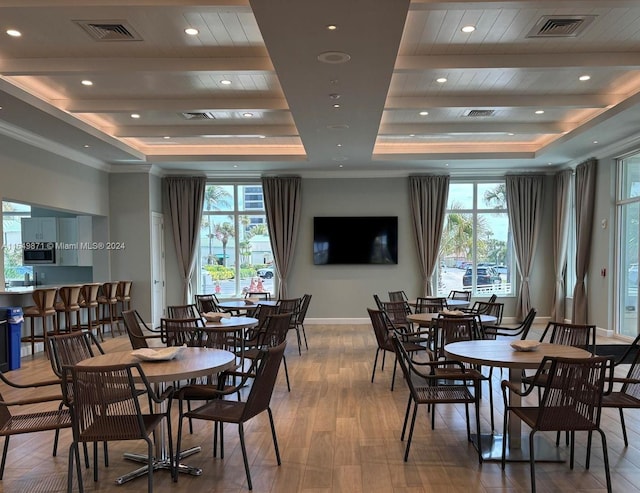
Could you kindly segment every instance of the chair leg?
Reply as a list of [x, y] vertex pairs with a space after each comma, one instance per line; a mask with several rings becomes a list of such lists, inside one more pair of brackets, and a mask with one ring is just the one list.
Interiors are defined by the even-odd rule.
[[308, 345], [306, 336], [306, 332], [303, 324], [300, 324], [300, 328], [301, 327], [304, 340], [306, 349], [308, 350]]
[[409, 397], [405, 414], [401, 436], [401, 441], [404, 441], [405, 434], [409, 416], [412, 400], [411, 395], [409, 395]]
[[11, 436], [7, 435], [4, 442], [2, 459], [0, 465], [0, 481], [1, 479], [2, 481], [4, 472], [9, 442], [10, 437]]
[[243, 458], [244, 465], [248, 483], [248, 489], [252, 491], [252, 486], [251, 477], [250, 473], [245, 444], [244, 435], [243, 423], [239, 423], [239, 434], [241, 447]]
[[530, 455], [529, 460], [530, 464], [531, 484], [531, 493], [536, 493], [535, 471], [535, 467], [534, 444], [534, 437], [535, 431], [531, 431], [529, 437], [529, 453]]
[[627, 435], [626, 426], [624, 418], [623, 409], [621, 408], [620, 407], [619, 411], [622, 430], [625, 447], [628, 447], [628, 440]]
[[153, 444], [151, 440], [147, 437], [146, 439], [148, 451], [147, 477], [148, 481], [148, 493], [153, 493]]
[[409, 433], [407, 440], [407, 444], [405, 450], [404, 461], [407, 462], [413, 433], [414, 429], [415, 422], [417, 414], [418, 404], [416, 403], [414, 407]]
[[599, 432], [601, 437], [603, 450], [603, 458], [607, 488], [607, 492], [610, 493], [612, 492], [612, 488], [609, 463], [608, 452], [606, 437], [604, 433], [601, 429], [596, 430]]
[[277, 460], [277, 463], [280, 467], [281, 463], [281, 460], [277, 440], [275, 426], [273, 418], [272, 411], [270, 407], [267, 408], [267, 409], [269, 417], [272, 434], [274, 445], [275, 452]]
[[290, 389], [290, 384], [288, 370], [287, 366], [286, 359], [283, 354], [283, 362], [286, 380], [288, 390], [290, 393], [291, 387]]
[[[377, 348], [375, 357], [374, 362], [371, 380], [372, 384], [374, 381], [378, 357], [380, 349], [381, 348]], [[386, 353], [383, 353], [383, 360], [384, 358], [384, 354]]]
[[392, 375], [391, 390], [392, 391], [394, 390], [394, 386], [396, 373], [397, 365], [397, 356], [394, 360], [394, 366]]

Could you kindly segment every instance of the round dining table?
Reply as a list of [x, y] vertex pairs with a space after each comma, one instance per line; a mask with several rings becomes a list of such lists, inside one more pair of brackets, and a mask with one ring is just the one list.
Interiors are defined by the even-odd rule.
[[[448, 308], [456, 309], [461, 308], [465, 308], [469, 306], [470, 302], [465, 300], [455, 299], [451, 299], [445, 298], [445, 301]], [[416, 308], [417, 302], [416, 298], [407, 302], [411, 306]], [[430, 296], [426, 299], [442, 299], [442, 297]]]
[[228, 311], [242, 311], [251, 310], [255, 309], [258, 305], [264, 305], [273, 306], [277, 305], [278, 301], [274, 300], [256, 300], [256, 301], [247, 303], [244, 299], [237, 299], [235, 300], [222, 301], [218, 303], [218, 307], [223, 310]]
[[[422, 327], [429, 326], [432, 320], [439, 317], [442, 313], [418, 313], [414, 314], [407, 314], [407, 320], [413, 323], [415, 323]], [[474, 318], [482, 324], [489, 324], [494, 323], [498, 320], [495, 316], [483, 314], [478, 315], [470, 314], [465, 314], [466, 317]]]
[[[219, 349], [196, 347], [183, 347], [173, 359], [148, 361], [141, 360], [130, 350], [105, 353], [79, 362], [78, 366], [103, 366], [127, 363], [139, 363], [147, 380], [156, 386], [156, 391], [160, 394], [163, 390], [167, 382], [171, 382], [207, 376], [232, 368], [236, 367], [236, 355], [232, 352]], [[165, 439], [166, 429], [163, 419], [159, 433], [156, 434], [155, 447], [154, 471], [160, 469], [171, 471], [172, 462]], [[115, 483], [122, 484], [147, 473], [147, 464], [137, 469], [117, 478]], [[202, 474], [202, 469], [179, 463], [177, 472], [198, 476]], [[146, 464], [148, 460], [146, 455], [141, 454], [125, 453], [124, 458]], [[200, 447], [193, 447], [180, 454], [179, 460], [201, 451]], [[161, 406], [165, 404], [155, 404]]]
[[[461, 341], [445, 345], [444, 350], [445, 355], [451, 359], [475, 365], [505, 368], [509, 369], [509, 381], [518, 386], [522, 386], [522, 371], [527, 369], [531, 370], [538, 369], [544, 357], [587, 358], [593, 356], [589, 351], [576, 347], [542, 342], [535, 350], [527, 351], [517, 351], [511, 345], [512, 339], [506, 339]], [[528, 436], [522, 437], [522, 422], [513, 414], [508, 421], [507, 461], [529, 461]], [[474, 438], [474, 444], [482, 450], [484, 460], [499, 461], [502, 457], [502, 441], [506, 438], [501, 435], [493, 433]], [[555, 462], [565, 461], [560, 455], [557, 447], [549, 445], [543, 437], [539, 435], [536, 442], [536, 461]], [[515, 393], [510, 393], [510, 403], [515, 406], [519, 406], [521, 402], [520, 396]]]

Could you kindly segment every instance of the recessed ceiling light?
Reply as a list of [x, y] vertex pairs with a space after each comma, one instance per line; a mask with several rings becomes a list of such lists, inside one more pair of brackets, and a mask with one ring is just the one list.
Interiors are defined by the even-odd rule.
[[537, 110], [536, 109], [535, 114], [544, 114], [544, 110]]
[[82, 80], [81, 83], [82, 85], [87, 86], [92, 86], [93, 84], [94, 83], [90, 80]]
[[448, 167], [449, 165], [449, 163], [445, 163], [445, 166]]
[[475, 31], [475, 26], [469, 25], [468, 25], [461, 28], [461, 31], [465, 33], [470, 33]]
[[549, 166], [553, 164], [550, 162], [548, 162], [547, 165], [549, 165]]
[[246, 112], [241, 115], [246, 118], [250, 118], [254, 116], [254, 114], [249, 112]]
[[198, 29], [194, 28], [186, 28], [184, 32], [188, 35], [193, 36], [198, 35], [199, 33]]
[[509, 136], [514, 136], [515, 134], [510, 132], [506, 134]]
[[320, 54], [317, 56], [317, 60], [324, 63], [333, 64], [339, 64], [348, 62], [352, 57], [348, 54], [343, 52], [333, 51], [329, 51]]
[[427, 116], [429, 114], [428, 111], [420, 111], [419, 114], [421, 116]]
[[582, 81], [587, 81], [591, 79], [591, 76], [589, 75], [583, 75], [579, 77], [579, 80]]
[[595, 140], [594, 139], [593, 144], [598, 144], [598, 142], [599, 141]]
[[336, 147], [342, 147], [342, 144], [337, 144]]
[[134, 119], [139, 119], [140, 117], [140, 115], [136, 113], [134, 113], [129, 116]]
[[19, 31], [14, 29], [9, 29], [5, 32], [10, 36], [15, 37], [19, 37], [23, 34]]
[[440, 84], [445, 83], [447, 82], [447, 78], [442, 77], [435, 80], [437, 81], [435, 82], [442, 83]]
[[265, 135], [258, 135], [258, 138], [263, 139], [267, 138], [266, 137]]
[[335, 108], [340, 108], [340, 104], [336, 103], [332, 105], [334, 109]]
[[230, 85], [232, 82], [230, 80], [224, 79], [219, 82], [223, 85]]
[[235, 164], [234, 163], [233, 168], [238, 168], [238, 166], [239, 165]]
[[342, 168], [345, 166], [341, 164], [337, 167]]
[[330, 24], [326, 26], [326, 29], [330, 31], [334, 31], [338, 29], [338, 26], [334, 24]]
[[167, 140], [172, 138], [169, 136], [164, 136], [163, 138]]
[[90, 148], [91, 146], [87, 144], [86, 144], [82, 147], [86, 148]]
[[341, 98], [340, 94], [335, 93], [331, 93], [330, 95], [329, 93], [329, 98], [333, 100], [336, 100]]
[[409, 134], [409, 137], [413, 138], [414, 136], [415, 138], [415, 134]]

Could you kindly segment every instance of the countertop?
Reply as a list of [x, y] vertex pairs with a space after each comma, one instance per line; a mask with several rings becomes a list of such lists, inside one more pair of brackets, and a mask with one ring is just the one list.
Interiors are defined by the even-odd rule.
[[15, 295], [32, 294], [34, 290], [39, 289], [54, 288], [58, 288], [64, 285], [64, 286], [83, 285], [83, 283], [63, 283], [65, 284], [53, 285], [22, 286], [10, 287], [0, 290], [0, 295]]

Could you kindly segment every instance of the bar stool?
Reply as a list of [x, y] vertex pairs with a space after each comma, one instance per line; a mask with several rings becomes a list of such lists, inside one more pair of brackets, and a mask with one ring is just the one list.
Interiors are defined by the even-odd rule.
[[100, 292], [97, 299], [99, 307], [100, 317], [100, 322], [102, 325], [109, 324], [112, 337], [115, 337], [114, 330], [114, 324], [120, 335], [121, 333], [119, 322], [116, 311], [117, 309], [117, 294], [118, 281], [109, 281], [111, 282], [106, 282], [101, 285]]
[[[81, 289], [81, 285], [75, 285], [73, 286], [63, 286], [58, 289], [58, 296], [60, 301], [55, 304], [55, 308], [57, 315], [57, 322], [58, 332], [62, 332], [61, 317], [63, 313], [65, 317], [64, 331], [69, 333], [73, 330], [81, 330], [80, 317], [80, 311], [79, 298]], [[75, 314], [75, 327], [72, 323], [72, 314]]]
[[123, 281], [119, 281], [117, 287], [116, 298], [119, 305], [119, 309], [117, 310], [118, 316], [118, 320], [123, 320], [122, 312], [131, 310], [131, 291], [132, 281], [128, 280]]
[[[57, 325], [55, 305], [57, 292], [57, 288], [42, 288], [33, 291], [32, 296], [35, 305], [26, 307], [23, 311], [24, 318], [29, 321], [30, 329], [30, 335], [21, 338], [21, 342], [29, 342], [31, 345], [31, 351], [32, 357], [35, 353], [35, 343], [40, 341], [44, 343], [48, 355], [46, 340], [48, 332], [56, 333], [57, 329]], [[42, 332], [36, 335], [35, 328], [35, 322], [36, 318], [40, 318], [42, 323]], [[47, 327], [47, 320], [51, 320], [51, 331]]]
[[102, 342], [104, 341], [98, 310], [99, 306], [98, 301], [98, 294], [101, 283], [90, 283], [82, 286], [80, 293], [79, 305], [81, 309], [86, 310], [86, 325], [81, 325], [85, 327], [90, 333], [95, 329]]

